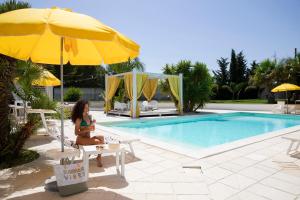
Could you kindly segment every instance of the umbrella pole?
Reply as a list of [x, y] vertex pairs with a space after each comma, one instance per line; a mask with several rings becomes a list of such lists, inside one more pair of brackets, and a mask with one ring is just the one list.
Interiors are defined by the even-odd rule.
[[61, 87], [60, 91], [61, 99], [61, 151], [64, 152], [64, 107], [63, 90], [63, 45], [64, 39], [65, 38], [61, 37], [60, 44], [60, 71]]
[[288, 95], [286, 90], [286, 94], [287, 104], [287, 115], [288, 113]]

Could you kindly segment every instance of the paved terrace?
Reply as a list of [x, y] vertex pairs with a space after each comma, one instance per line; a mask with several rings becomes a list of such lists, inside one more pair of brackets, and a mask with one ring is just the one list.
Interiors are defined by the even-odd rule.
[[[264, 200], [268, 199], [277, 200], [300, 200], [300, 159], [288, 156], [285, 152], [289, 143], [280, 137], [276, 137], [264, 141], [199, 160], [175, 153], [140, 142], [134, 144], [137, 158], [133, 158], [130, 154], [126, 155], [126, 169], [125, 174], [126, 180], [116, 175], [114, 156], [105, 156], [103, 160], [104, 168], [97, 167], [95, 159], [90, 161], [90, 178], [88, 182], [89, 191], [69, 197], [63, 199], [89, 199], [126, 200], [134, 199], [141, 200], [205, 200], [211, 199], [246, 200]], [[56, 193], [44, 191], [44, 180], [53, 175], [52, 165], [56, 163], [47, 156], [47, 151], [60, 147], [60, 143], [47, 136], [35, 135], [25, 144], [31, 149], [37, 150], [41, 156], [36, 161], [20, 166], [0, 171], [0, 199], [18, 199], [27, 200], [41, 199], [45, 200], [62, 198]], [[118, 120], [127, 118], [108, 117], [98, 113], [96, 119], [99, 121]], [[182, 166], [202, 166], [203, 173], [198, 169], [183, 169]], [[72, 134], [72, 127], [68, 127], [68, 134]], [[300, 131], [292, 134], [300, 135]]]

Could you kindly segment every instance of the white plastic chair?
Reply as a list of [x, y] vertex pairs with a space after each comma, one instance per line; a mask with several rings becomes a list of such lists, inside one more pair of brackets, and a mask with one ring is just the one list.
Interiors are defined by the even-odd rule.
[[150, 106], [152, 110], [157, 110], [158, 108], [158, 101], [154, 100], [151, 100], [149, 103]]
[[148, 101], [143, 101], [141, 105], [141, 109], [142, 111], [146, 111], [149, 110], [149, 105]]
[[115, 101], [114, 105], [114, 109], [117, 110], [125, 111], [127, 108], [127, 104], [118, 102], [119, 101]]

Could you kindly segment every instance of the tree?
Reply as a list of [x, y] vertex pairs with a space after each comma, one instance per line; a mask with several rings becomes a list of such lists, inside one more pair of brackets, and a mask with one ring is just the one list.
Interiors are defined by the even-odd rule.
[[0, 14], [3, 13], [19, 9], [28, 8], [29, 8], [32, 6], [27, 2], [12, 0], [8, 0], [0, 4]]
[[213, 71], [214, 76], [217, 84], [220, 86], [227, 85], [229, 81], [228, 75], [228, 71], [227, 68], [229, 63], [226, 58], [221, 57], [221, 58], [217, 60], [218, 65], [220, 69], [215, 71]]
[[238, 83], [245, 82], [246, 81], [247, 65], [247, 61], [245, 59], [245, 55], [244, 57], [242, 50], [241, 52], [237, 54], [236, 59], [237, 64], [236, 67], [236, 78], [235, 76], [236, 83]]
[[277, 83], [278, 85], [276, 78], [275, 73], [276, 75], [275, 71], [277, 64], [277, 62], [269, 59], [267, 59], [263, 61], [258, 65], [257, 66], [254, 72], [254, 74], [250, 79], [250, 84], [256, 86], [262, 90], [262, 89], [266, 90], [267, 94], [267, 99], [268, 97], [269, 101], [272, 101], [273, 97], [273, 95], [270, 91]]
[[[32, 82], [37, 79], [41, 77], [43, 70], [41, 67], [28, 61], [16, 61], [16, 73], [17, 79], [15, 84], [18, 87], [14, 87], [13, 90], [24, 102], [24, 106], [26, 102], [30, 102], [32, 108], [56, 109], [56, 103], [51, 101], [50, 99], [37, 88], [32, 86]], [[7, 141], [4, 145], [5, 148], [0, 151], [0, 160], [10, 160], [10, 158], [17, 157], [24, 145], [26, 140], [32, 135], [39, 125], [40, 119], [35, 115], [29, 115], [24, 125], [16, 123], [14, 125], [15, 129], [11, 130], [7, 137]]]
[[[104, 89], [105, 87], [105, 75], [106, 71], [104, 67], [100, 65], [98, 66], [87, 66], [83, 65], [79, 66], [73, 66], [69, 64], [65, 64], [67, 65], [64, 65], [64, 86], [67, 87], [90, 87], [95, 88], [95, 87]], [[60, 78], [60, 67], [58, 66], [50, 65], [46, 65], [46, 69], [53, 73], [56, 77]]]
[[231, 57], [229, 69], [229, 76], [230, 82], [236, 83], [237, 81], [237, 61], [236, 54], [234, 49], [232, 49], [231, 53]]
[[136, 69], [139, 71], [144, 71], [144, 65], [140, 60], [139, 58], [136, 58], [132, 60], [130, 59], [129, 58], [127, 62], [120, 63], [107, 65], [107, 69], [108, 73], [113, 74], [117, 74], [127, 72], [133, 71], [131, 70]]
[[[166, 65], [163, 69], [164, 74], [174, 74], [178, 75], [180, 73], [184, 74], [183, 75], [183, 112], [194, 112], [198, 109], [204, 106], [205, 102], [209, 100], [212, 90], [213, 82], [206, 65], [203, 63], [197, 62], [194, 64], [191, 63], [191, 61], [183, 60], [174, 65]], [[172, 96], [169, 87], [164, 87], [164, 89], [169, 91]]]
[[[2, 151], [7, 147], [6, 145], [8, 141], [8, 137], [11, 131], [11, 127], [9, 117], [9, 102], [12, 97], [12, 95], [11, 91], [13, 87], [13, 81], [15, 78], [16, 60], [14, 59], [0, 54], [0, 110], [0, 128], [1, 132], [0, 137], [0, 152], [4, 152]], [[29, 3], [27, 2], [17, 1], [13, 0], [9, 0], [4, 2], [0, 4], [0, 14], [14, 10], [20, 9], [27, 8], [31, 7]]]

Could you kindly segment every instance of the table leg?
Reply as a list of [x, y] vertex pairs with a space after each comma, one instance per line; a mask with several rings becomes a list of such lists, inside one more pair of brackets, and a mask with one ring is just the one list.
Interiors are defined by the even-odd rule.
[[118, 150], [116, 153], [116, 169], [118, 173], [119, 171], [119, 162], [120, 158], [119, 155], [120, 157]]
[[121, 176], [124, 177], [125, 171], [125, 151], [122, 151], [121, 154]]
[[85, 152], [83, 152], [83, 163], [85, 168], [86, 174], [86, 180], [88, 180], [89, 176], [89, 154]]
[[48, 130], [46, 122], [44, 113], [40, 113], [40, 114], [44, 128], [45, 128], [47, 133], [48, 135]]

